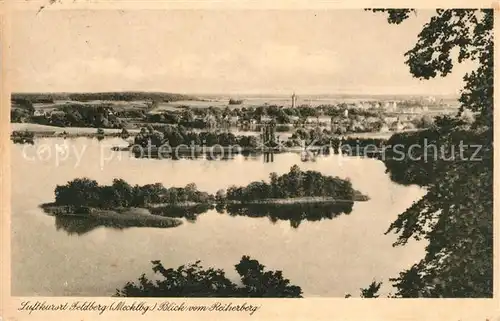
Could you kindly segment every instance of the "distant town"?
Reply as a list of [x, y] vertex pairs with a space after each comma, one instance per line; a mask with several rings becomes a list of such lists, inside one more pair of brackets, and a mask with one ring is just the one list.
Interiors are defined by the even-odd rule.
[[[262, 126], [271, 122], [275, 124], [277, 132], [293, 132], [299, 128], [316, 128], [340, 135], [377, 132], [386, 133], [425, 128], [431, 125], [435, 116], [457, 113], [458, 101], [449, 98], [423, 97], [413, 97], [401, 99], [372, 98], [368, 99], [309, 97], [300, 98], [295, 92], [287, 98], [283, 97], [211, 98], [177, 94], [128, 92], [118, 93], [102, 93], [49, 94], [45, 93], [12, 93], [11, 123], [25, 123], [12, 129], [19, 130], [29, 131], [36, 136], [64, 135], [90, 135], [89, 128], [101, 129], [122, 130], [133, 133], [146, 126], [161, 131], [165, 125], [180, 126], [189, 129], [213, 131], [258, 132], [262, 131]], [[78, 131], [78, 127], [88, 129]]]

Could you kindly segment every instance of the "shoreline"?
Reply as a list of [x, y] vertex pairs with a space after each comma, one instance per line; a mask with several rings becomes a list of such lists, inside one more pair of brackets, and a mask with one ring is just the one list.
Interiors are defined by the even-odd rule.
[[284, 205], [307, 204], [344, 204], [368, 201], [370, 198], [364, 195], [359, 195], [351, 200], [347, 199], [338, 199], [331, 197], [313, 196], [309, 196], [289, 198], [269, 198], [249, 201], [227, 200], [227, 199], [222, 202], [208, 203], [185, 202], [179, 203], [159, 203], [151, 204], [146, 208], [139, 207], [119, 208], [113, 210], [87, 207], [82, 207], [88, 210], [85, 212], [71, 212], [72, 207], [67, 205], [61, 205], [53, 203], [44, 203], [38, 206], [46, 213], [55, 216], [60, 216], [91, 219], [113, 219], [127, 221], [141, 220], [148, 221], [163, 221], [175, 224], [176, 219], [171, 219], [166, 217], [151, 213], [151, 209], [171, 208], [188, 209], [203, 206], [232, 205]]
[[85, 219], [104, 222], [111, 222], [120, 225], [124, 225], [128, 227], [144, 227], [167, 228], [176, 227], [184, 223], [179, 219], [161, 216], [152, 214], [147, 208], [128, 208], [117, 210], [107, 210], [95, 208], [91, 208], [88, 213], [81, 213], [69, 212], [69, 207], [65, 205], [59, 205], [52, 203], [44, 203], [39, 206], [46, 213], [53, 216], [64, 216], [62, 217]]
[[370, 197], [363, 195], [350, 200], [346, 199], [337, 199], [332, 197], [310, 196], [291, 198], [269, 198], [265, 199], [248, 201], [226, 200], [226, 204], [233, 205], [284, 205], [307, 204], [316, 204], [320, 203], [335, 204], [342, 204], [368, 201]]
[[[120, 137], [122, 129], [116, 128], [101, 128], [105, 134], [101, 135], [97, 134], [98, 127], [60, 127], [48, 125], [44, 125], [33, 123], [10, 123], [11, 133], [15, 131], [25, 131], [33, 133], [36, 138], [48, 138], [71, 137], [96, 137], [100, 136], [113, 137]], [[341, 136], [347, 139], [351, 138], [352, 139], [389, 139], [394, 133], [413, 132], [419, 131], [421, 129], [412, 129], [408, 130], [383, 132], [366, 132], [341, 134]], [[135, 128], [127, 129], [131, 137], [132, 136], [139, 133], [140, 129]], [[294, 132], [291, 130], [286, 132], [282, 132], [282, 134], [290, 134]], [[259, 132], [255, 132], [255, 135], [258, 136]]]

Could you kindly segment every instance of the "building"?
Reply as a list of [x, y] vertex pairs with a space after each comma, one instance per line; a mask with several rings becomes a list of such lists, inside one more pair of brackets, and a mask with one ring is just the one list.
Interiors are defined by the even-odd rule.
[[313, 124], [318, 122], [318, 118], [317, 117], [309, 116], [306, 119], [306, 123], [309, 124]]
[[402, 122], [399, 119], [391, 125], [390, 128], [393, 131], [402, 131], [404, 128], [404, 126]]
[[371, 108], [371, 106], [369, 102], [358, 102], [356, 105], [357, 108], [365, 110]]
[[436, 98], [434, 96], [430, 96], [428, 97], [427, 98], [427, 102], [432, 104], [436, 103]]
[[296, 96], [295, 92], [294, 92], [291, 97], [292, 101], [292, 103], [291, 107], [294, 108], [296, 107], [297, 96]]
[[272, 117], [266, 115], [262, 115], [261, 118], [261, 123], [270, 122], [272, 119]]
[[380, 132], [388, 132], [390, 131], [389, 126], [385, 123], [384, 122], [380, 129]]
[[399, 120], [398, 117], [390, 116], [385, 116], [387, 117], [383, 117], [385, 118], [383, 119], [386, 124], [391, 124], [397, 122]]
[[215, 129], [217, 126], [217, 121], [214, 115], [210, 114], [207, 114], [204, 119], [205, 124], [207, 125], [208, 129]]
[[331, 117], [326, 115], [321, 115], [323, 116], [319, 116], [317, 119], [320, 124], [324, 124], [328, 125], [331, 124]]
[[232, 124], [237, 124], [239, 121], [239, 116], [232, 116], [230, 117], [229, 118], [229, 122]]
[[397, 110], [398, 106], [397, 107], [397, 102], [393, 101], [391, 102], [385, 102], [384, 107], [385, 110], [389, 112], [393, 112]]

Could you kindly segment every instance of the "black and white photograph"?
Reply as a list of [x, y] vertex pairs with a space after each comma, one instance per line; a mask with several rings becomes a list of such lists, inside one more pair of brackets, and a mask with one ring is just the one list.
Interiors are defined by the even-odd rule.
[[[493, 9], [330, 8], [268, 9], [58, 9], [59, 3], [54, 1], [35, 8], [11, 11], [9, 71], [10, 107], [10, 203], [10, 295], [31, 298], [18, 306], [20, 313], [52, 308], [36, 297], [175, 298], [214, 298], [207, 306], [173, 301], [160, 309], [176, 311], [205, 311], [233, 309], [218, 298], [249, 298], [241, 308], [248, 314], [260, 314], [253, 298], [324, 298], [357, 299], [493, 298], [493, 72]], [[126, 306], [112, 304], [101, 309], [128, 310]], [[100, 309], [97, 303], [78, 301], [89, 309]], [[148, 302], [138, 309], [159, 309]]]

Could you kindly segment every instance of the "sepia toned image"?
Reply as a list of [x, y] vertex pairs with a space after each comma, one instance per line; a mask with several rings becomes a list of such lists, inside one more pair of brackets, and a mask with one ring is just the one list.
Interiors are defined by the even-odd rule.
[[[305, 298], [493, 298], [493, 9], [367, 9], [231, 10], [227, 9], [55, 10], [48, 5], [37, 10], [19, 10], [12, 13], [10, 57], [11, 257], [10, 295], [24, 297]], [[44, 309], [29, 300], [21, 310]]]

